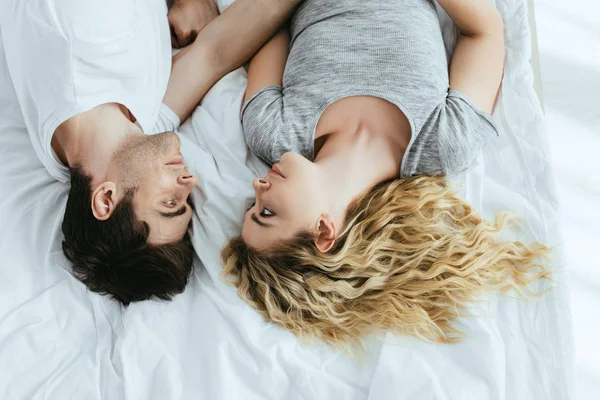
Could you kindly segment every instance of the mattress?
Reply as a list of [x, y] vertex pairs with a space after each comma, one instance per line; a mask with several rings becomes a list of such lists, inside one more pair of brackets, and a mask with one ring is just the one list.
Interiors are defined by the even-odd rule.
[[[124, 307], [112, 299], [91, 293], [70, 274], [70, 266], [62, 254], [60, 229], [68, 187], [51, 179], [33, 151], [10, 82], [2, 49], [0, 56], [0, 280], [0, 399], [305, 399], [524, 399], [570, 399], [572, 350], [567, 285], [561, 253], [557, 209], [542, 111], [533, 87], [526, 0], [499, 0], [495, 3], [506, 21], [506, 73], [495, 113], [503, 133], [494, 144], [484, 149], [471, 169], [454, 178], [463, 197], [490, 219], [500, 211], [511, 211], [523, 217], [523, 229], [506, 232], [507, 238], [555, 244], [556, 281], [552, 290], [538, 302], [524, 302], [499, 294], [492, 303], [473, 306], [474, 317], [461, 319], [457, 324], [469, 337], [457, 345], [437, 345], [389, 335], [382, 340], [367, 340], [365, 353], [353, 356], [317, 343], [306, 343], [263, 319], [235, 295], [235, 289], [222, 281], [219, 251], [228, 238], [239, 233], [244, 210], [254, 198], [250, 181], [268, 169], [246, 149], [238, 116], [247, 77], [243, 68], [233, 72], [217, 83], [181, 129], [182, 150], [190, 169], [198, 175], [199, 183], [193, 194], [196, 209], [193, 221], [193, 240], [196, 253], [195, 270], [188, 288], [171, 302], [147, 301]], [[450, 50], [455, 31], [446, 16], [440, 11], [440, 20]]]

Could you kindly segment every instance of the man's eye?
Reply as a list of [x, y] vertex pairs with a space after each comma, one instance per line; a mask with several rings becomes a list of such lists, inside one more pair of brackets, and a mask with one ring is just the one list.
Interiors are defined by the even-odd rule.
[[275, 215], [274, 213], [265, 207], [263, 207], [263, 209], [260, 214], [263, 217], [271, 217]]
[[171, 208], [174, 208], [177, 204], [175, 200], [170, 200], [166, 202], [166, 205]]

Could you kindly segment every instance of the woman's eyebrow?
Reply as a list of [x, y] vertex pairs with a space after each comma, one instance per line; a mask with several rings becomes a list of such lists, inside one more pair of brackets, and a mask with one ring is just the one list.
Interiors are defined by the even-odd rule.
[[252, 213], [251, 218], [254, 222], [263, 227], [271, 227], [274, 225], [263, 223], [265, 222], [260, 221], [256, 215], [257, 214]]

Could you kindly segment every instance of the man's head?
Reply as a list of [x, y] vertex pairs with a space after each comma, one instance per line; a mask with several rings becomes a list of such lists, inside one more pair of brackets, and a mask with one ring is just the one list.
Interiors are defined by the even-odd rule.
[[180, 152], [180, 142], [176, 134], [168, 132], [154, 136], [133, 135], [126, 138], [110, 158], [105, 178], [92, 177], [80, 168], [71, 168], [71, 186], [62, 228], [64, 233], [63, 250], [68, 259], [73, 263], [74, 274], [92, 291], [111, 295], [124, 303], [148, 299], [153, 296], [168, 300], [175, 294], [183, 291], [192, 269], [193, 249], [187, 232], [192, 214], [190, 192], [197, 183], [197, 178], [189, 174]]

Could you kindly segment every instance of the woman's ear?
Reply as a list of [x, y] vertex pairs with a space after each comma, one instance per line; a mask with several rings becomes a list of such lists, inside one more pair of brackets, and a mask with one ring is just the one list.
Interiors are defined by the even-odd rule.
[[333, 219], [330, 214], [321, 214], [317, 223], [317, 227], [318, 237], [314, 239], [314, 243], [321, 253], [325, 253], [329, 251], [333, 246], [335, 242], [336, 232], [336, 227]]
[[116, 185], [112, 182], [104, 182], [94, 189], [92, 193], [92, 202], [91, 204], [92, 212], [95, 218], [101, 221], [107, 220], [112, 214], [116, 206], [115, 197], [116, 199]]

